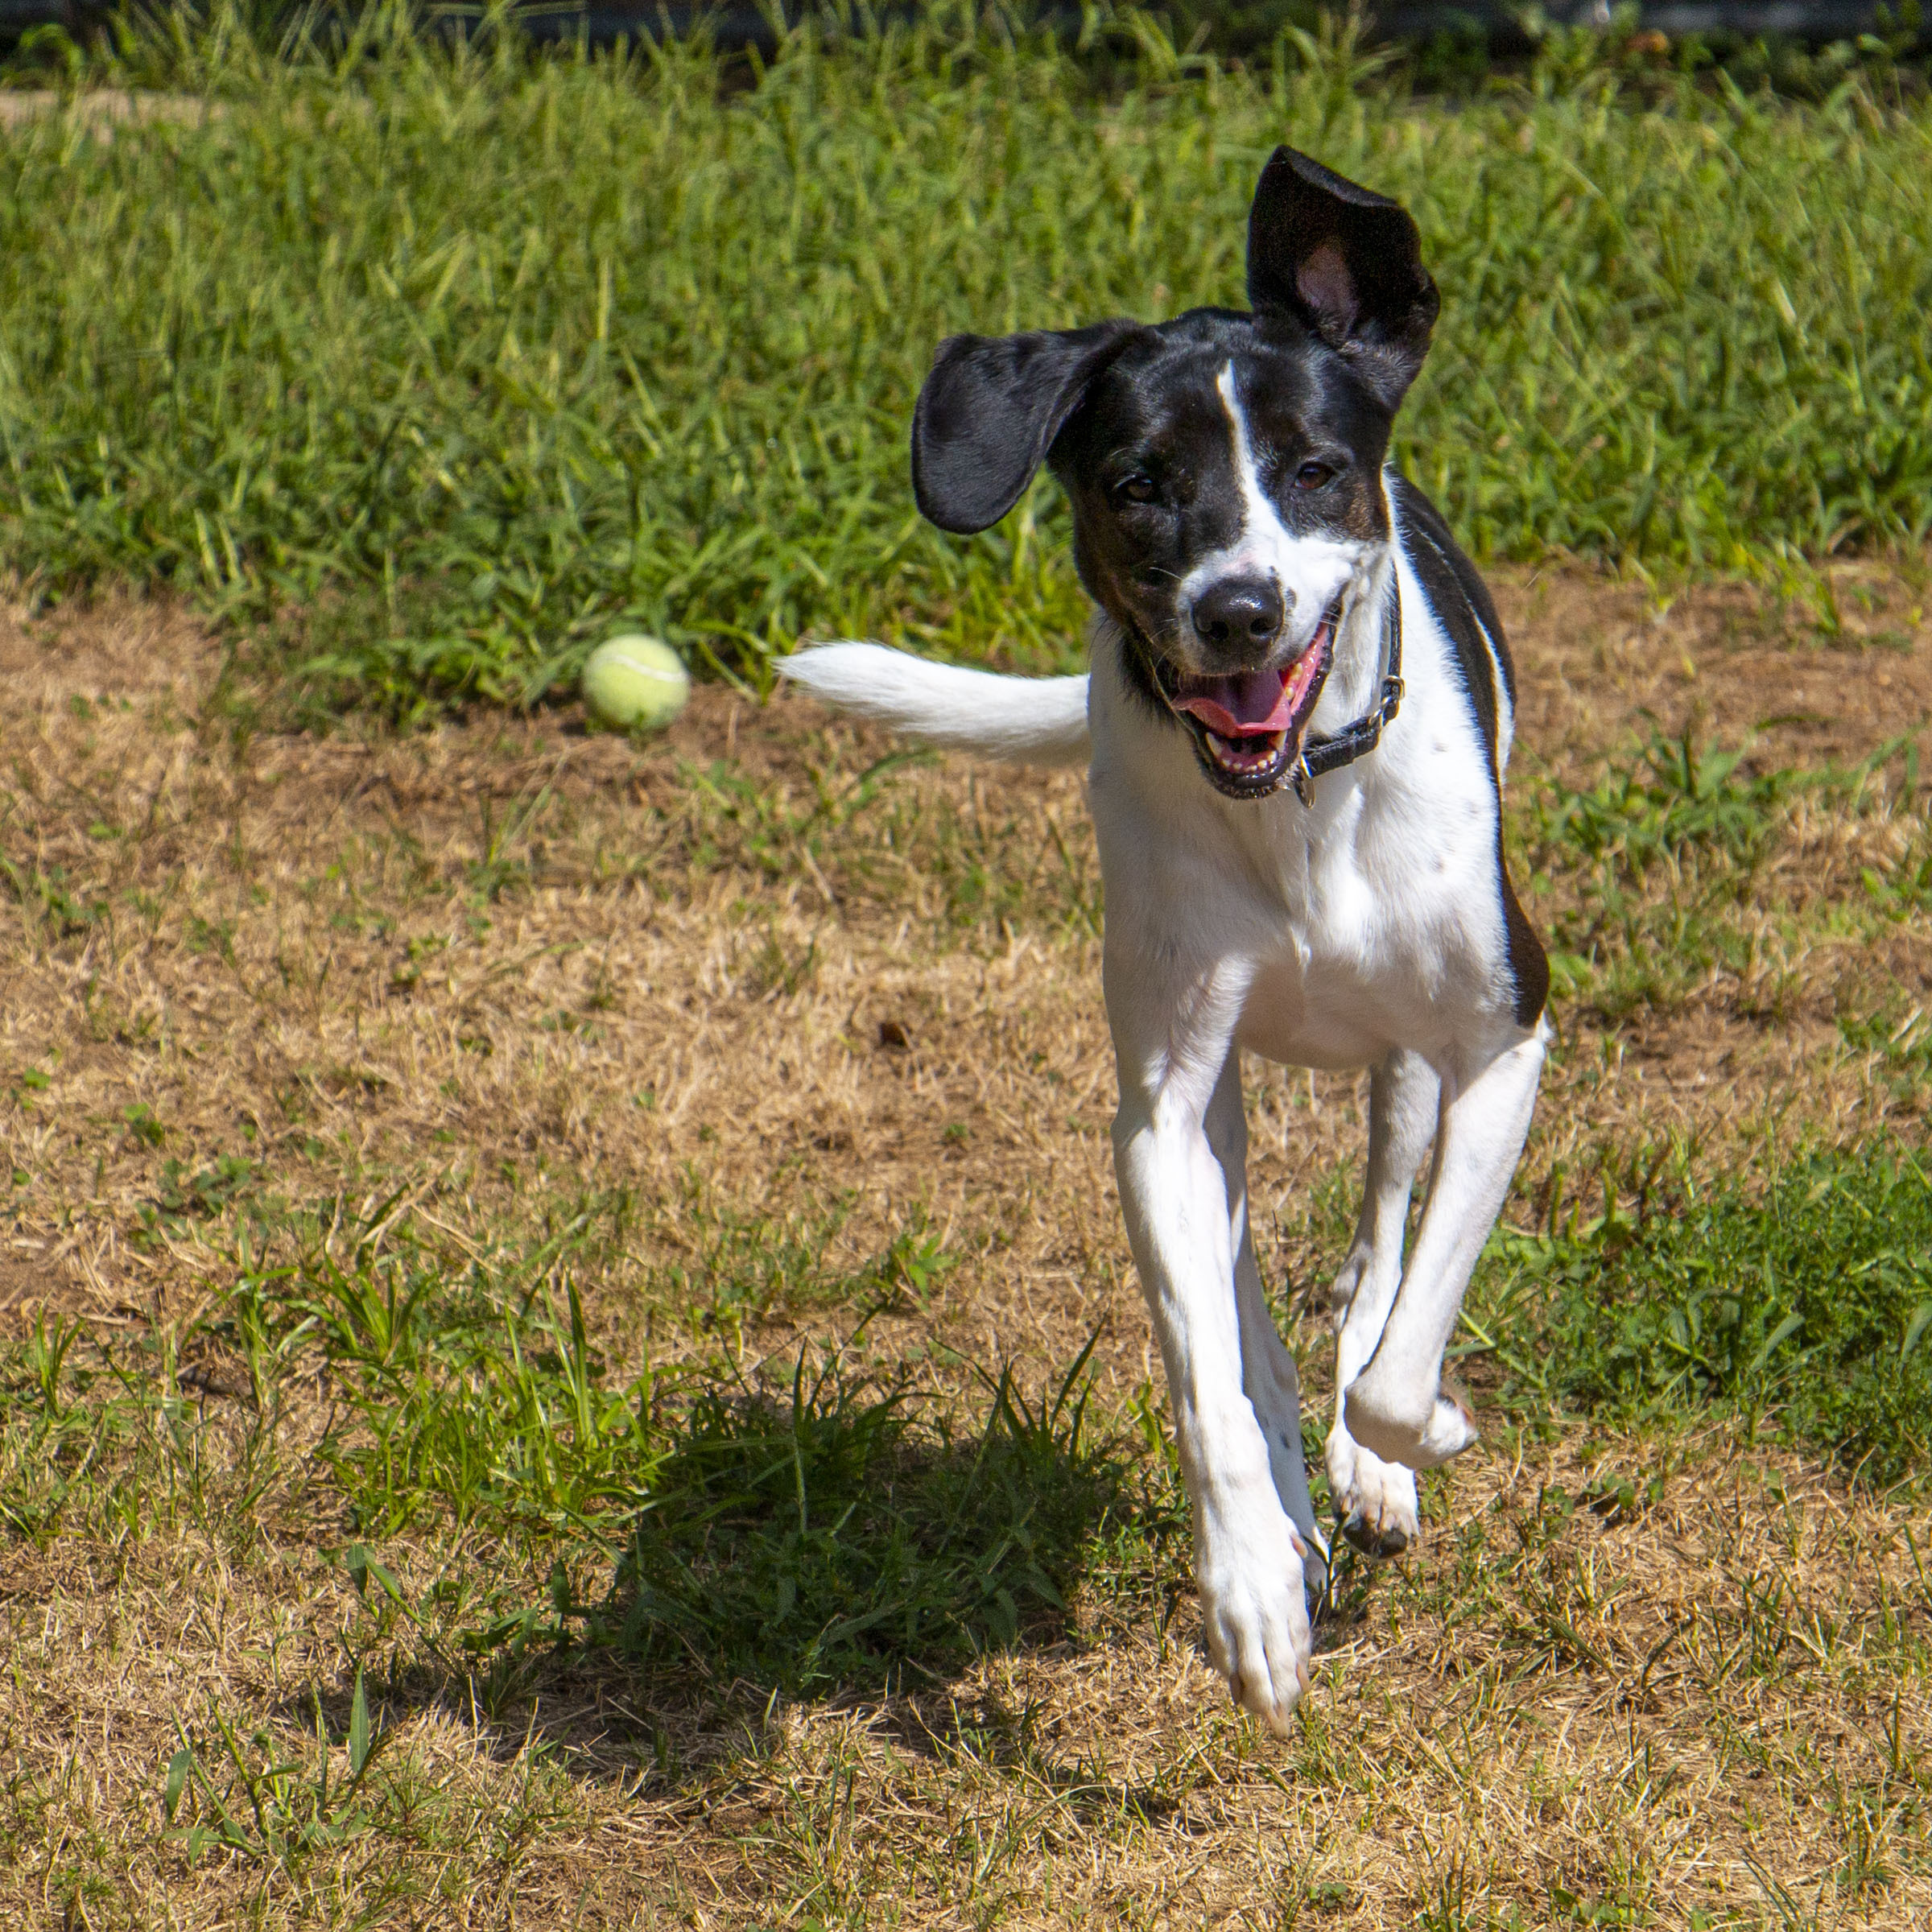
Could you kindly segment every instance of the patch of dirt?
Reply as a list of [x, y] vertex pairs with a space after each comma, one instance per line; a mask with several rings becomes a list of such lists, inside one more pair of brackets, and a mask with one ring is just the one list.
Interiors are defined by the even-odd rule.
[[[411, 737], [237, 735], [221, 699], [225, 654], [180, 607], [110, 601], [28, 617], [0, 614], [0, 667], [15, 698], [0, 724], [10, 1006], [0, 1020], [1, 1066], [23, 1236], [72, 1250], [104, 1305], [141, 1307], [200, 1291], [175, 1239], [151, 1227], [168, 1162], [192, 1175], [225, 1155], [263, 1166], [291, 1197], [400, 1163], [461, 1176], [467, 1198], [502, 1202], [541, 1174], [671, 1198], [689, 1174], [727, 1200], [780, 1212], [844, 1191], [853, 1255], [876, 1249], [911, 1207], [989, 1246], [960, 1279], [954, 1311], [974, 1347], [1063, 1356], [1105, 1307], [1129, 1380], [1150, 1366], [1113, 1197], [1106, 1131], [1114, 1100], [1092, 929], [1082, 910], [1096, 876], [1080, 779], [926, 759], [887, 775], [882, 799], [838, 824], [886, 741], [783, 694], [767, 708], [707, 687], [668, 733], [642, 745], [586, 732], [569, 708], [522, 720], [487, 713]], [[1502, 576], [1500, 590], [1521, 670], [1518, 768], [1581, 783], [1650, 729], [1698, 729], [1721, 745], [1762, 724], [1759, 762], [1856, 761], [1932, 708], [1932, 649], [1902, 579], [1865, 593], [1885, 644], [1828, 651], [1780, 625], [1790, 613], [1735, 586], [1686, 591], [1658, 622], [1642, 590], [1571, 576]], [[1835, 1015], [1844, 971], [1925, 979], [1914, 928], [1849, 963], [1827, 936], [1789, 958], [1769, 913], [1760, 963], [1670, 1007], [1606, 1022], [1569, 1009], [1525, 1172], [1534, 1179], [1603, 1140], [1740, 1139], [1785, 1117], [1832, 1137], [1871, 1130], [1897, 1103], [1842, 1067]], [[1250, 1068], [1258, 1202], [1296, 1200], [1360, 1147], [1361, 1081]], [[1876, 831], [1827, 817], [1786, 861], [1855, 889]], [[1052, 885], [1008, 915], [960, 908], [1017, 876]], [[1553, 917], [1566, 888], [1528, 893], [1534, 914]]]
[[1857, 564], [1835, 568], [1827, 578], [1839, 605], [1835, 630], [1822, 628], [1814, 606], [1732, 582], [1691, 585], [1668, 597], [1576, 572], [1496, 570], [1489, 574], [1522, 681], [1517, 722], [1518, 745], [1527, 757], [1559, 770], [1583, 768], [1652, 731], [1729, 745], [1755, 740], [1762, 766], [1856, 762], [1901, 736], [1923, 745], [1932, 716], [1932, 592], [1921, 568], [1905, 572]]

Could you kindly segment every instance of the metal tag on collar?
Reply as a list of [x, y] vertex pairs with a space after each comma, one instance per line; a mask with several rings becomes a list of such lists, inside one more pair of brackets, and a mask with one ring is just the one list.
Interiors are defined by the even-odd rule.
[[1305, 808], [1311, 808], [1314, 802], [1313, 778], [1308, 766], [1305, 744], [1298, 752], [1296, 762], [1288, 776], [1300, 801]]

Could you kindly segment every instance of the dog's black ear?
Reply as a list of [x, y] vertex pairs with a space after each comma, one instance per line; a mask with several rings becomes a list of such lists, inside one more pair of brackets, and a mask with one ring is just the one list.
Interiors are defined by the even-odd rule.
[[956, 335], [941, 343], [914, 409], [912, 436], [912, 474], [916, 501], [922, 513], [939, 528], [957, 534], [976, 533], [996, 523], [1018, 501], [1088, 385], [1141, 325], [1116, 319], [1074, 330], [1026, 332], [998, 337]]
[[1397, 203], [1340, 177], [1303, 154], [1285, 146], [1278, 147], [1261, 176], [1250, 215], [1247, 278], [1250, 304], [1257, 312], [1286, 310], [1352, 361], [1368, 386], [1393, 411], [1422, 365], [1441, 302], [1436, 286], [1421, 262], [1420, 237], [1414, 221]]

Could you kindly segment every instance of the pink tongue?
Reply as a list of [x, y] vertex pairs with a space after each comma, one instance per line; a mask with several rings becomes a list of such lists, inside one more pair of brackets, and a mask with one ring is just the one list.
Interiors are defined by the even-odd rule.
[[1192, 714], [1216, 735], [1226, 738], [1264, 735], [1286, 729], [1294, 709], [1290, 692], [1296, 665], [1288, 672], [1262, 671], [1193, 683], [1175, 702], [1176, 708]]

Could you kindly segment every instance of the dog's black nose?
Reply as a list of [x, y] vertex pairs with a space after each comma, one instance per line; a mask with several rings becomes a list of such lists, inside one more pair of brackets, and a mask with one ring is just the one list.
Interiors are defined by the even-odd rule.
[[1272, 578], [1231, 576], [1214, 584], [1194, 601], [1191, 616], [1194, 629], [1203, 641], [1224, 650], [1232, 650], [1244, 654], [1272, 645], [1281, 632], [1286, 615], [1281, 589]]

